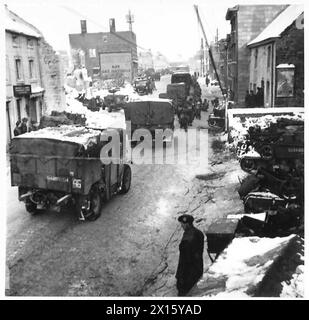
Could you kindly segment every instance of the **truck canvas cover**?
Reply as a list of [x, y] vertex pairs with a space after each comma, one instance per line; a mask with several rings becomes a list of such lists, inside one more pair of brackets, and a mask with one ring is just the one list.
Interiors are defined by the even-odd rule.
[[52, 127], [46, 128], [21, 135], [12, 139], [10, 148], [11, 164], [11, 184], [19, 186], [39, 188], [67, 192], [72, 192], [72, 179], [81, 179], [82, 183], [81, 188], [77, 192], [87, 194], [91, 185], [90, 181], [93, 181], [100, 176], [102, 164], [99, 157], [100, 153], [100, 149], [103, 144], [100, 140], [101, 131], [75, 126], [63, 126], [59, 127]]
[[137, 125], [162, 125], [171, 123], [174, 119], [174, 112], [172, 104], [169, 100], [161, 99], [156, 100], [150, 100], [131, 102], [126, 105], [125, 111], [125, 115], [126, 121], [131, 121], [132, 124]]
[[10, 147], [10, 154], [31, 154], [39, 156], [68, 156], [74, 157], [81, 149], [85, 149], [99, 142], [99, 139], [101, 131], [99, 130], [87, 129], [89, 128], [68, 125], [57, 127], [48, 127], [37, 131], [33, 131], [13, 138]]
[[167, 95], [168, 97], [173, 99], [178, 98], [182, 98], [183, 100], [186, 96], [186, 87], [185, 83], [175, 83], [171, 84], [168, 84], [167, 87]]

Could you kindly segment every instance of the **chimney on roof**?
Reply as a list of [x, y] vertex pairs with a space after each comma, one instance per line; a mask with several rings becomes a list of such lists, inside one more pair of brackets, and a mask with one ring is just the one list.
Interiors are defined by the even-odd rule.
[[110, 19], [109, 20], [110, 32], [113, 33], [111, 32], [116, 32], [115, 25], [115, 20], [116, 19], [112, 18]]
[[83, 34], [87, 33], [87, 25], [86, 20], [80, 20], [81, 26], [81, 33]]

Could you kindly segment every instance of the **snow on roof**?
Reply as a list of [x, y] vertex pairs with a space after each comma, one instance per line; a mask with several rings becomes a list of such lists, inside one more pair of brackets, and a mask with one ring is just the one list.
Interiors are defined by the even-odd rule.
[[275, 67], [277, 68], [286, 68], [290, 69], [291, 67], [291, 69], [295, 68], [295, 65], [293, 64], [279, 64], [279, 65]]
[[33, 26], [29, 23], [28, 23], [24, 20], [11, 11], [6, 7], [5, 14], [5, 21], [4, 26], [5, 24], [5, 30], [11, 31], [17, 33], [38, 38], [42, 37], [42, 34]]
[[280, 37], [282, 32], [294, 22], [304, 11], [304, 7], [301, 3], [296, 5], [291, 5], [288, 7], [275, 18], [257, 37], [248, 43], [248, 46], [254, 45], [266, 40]]

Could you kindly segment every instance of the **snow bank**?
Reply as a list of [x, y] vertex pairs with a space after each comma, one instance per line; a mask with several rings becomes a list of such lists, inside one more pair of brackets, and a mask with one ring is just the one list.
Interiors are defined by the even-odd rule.
[[214, 296], [222, 297], [222, 294], [236, 296], [253, 295], [258, 286], [261, 282], [269, 269], [277, 258], [282, 255], [283, 251], [296, 236], [292, 235], [282, 238], [261, 238], [257, 237], [235, 238], [232, 242], [209, 268], [190, 295], [197, 296]]
[[283, 298], [302, 298], [304, 297], [305, 283], [304, 269], [305, 269], [304, 265], [299, 265], [296, 270], [292, 277], [289, 284], [288, 285], [285, 281], [281, 283], [283, 288], [280, 297]]
[[[246, 135], [249, 128], [250, 127], [258, 125], [263, 129], [269, 127], [271, 123], [276, 123], [280, 118], [295, 120], [300, 120], [300, 119], [304, 120], [304, 114], [286, 115], [274, 115], [268, 114], [270, 115], [256, 116], [249, 116], [245, 115], [241, 115], [230, 117], [229, 122], [229, 126], [230, 130], [229, 134], [232, 141], [232, 145], [236, 147], [238, 142], [244, 140]], [[251, 112], [254, 113], [254, 110]]]
[[73, 89], [66, 95], [66, 106], [65, 111], [71, 113], [85, 114], [86, 120], [86, 126], [93, 128], [103, 129], [112, 127], [115, 128], [125, 128], [125, 118], [123, 110], [120, 110], [120, 112], [113, 112], [109, 113], [108, 111], [104, 110], [96, 111], [92, 111], [88, 109], [80, 102], [75, 99], [77, 90]]

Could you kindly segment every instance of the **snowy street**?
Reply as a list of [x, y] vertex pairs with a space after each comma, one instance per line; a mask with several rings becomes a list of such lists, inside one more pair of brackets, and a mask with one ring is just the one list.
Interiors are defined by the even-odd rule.
[[[80, 223], [72, 212], [57, 213], [49, 212], [36, 216], [30, 216], [26, 211], [23, 204], [18, 202], [17, 187], [8, 187], [8, 219], [7, 262], [10, 274], [10, 295], [93, 295], [114, 296], [140, 295], [148, 279], [156, 270], [156, 266], [161, 264], [165, 248], [172, 233], [177, 229], [177, 233], [181, 234], [176, 218], [179, 213], [190, 209], [186, 207], [193, 196], [191, 189], [196, 183], [195, 175], [207, 173], [207, 158], [201, 167], [180, 165], [132, 165], [133, 173], [131, 191], [125, 195], [118, 195], [104, 205], [101, 217], [93, 223]], [[164, 91], [171, 77], [165, 75], [158, 84], [154, 95]], [[195, 120], [194, 126], [206, 126], [207, 114], [203, 112], [201, 120]], [[203, 193], [198, 195], [201, 202], [208, 199]], [[116, 117], [113, 111], [110, 117]], [[210, 187], [211, 192], [217, 189]], [[208, 221], [212, 219], [206, 216]]]

